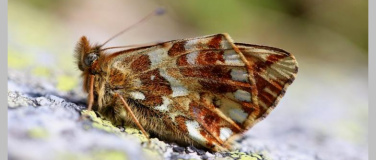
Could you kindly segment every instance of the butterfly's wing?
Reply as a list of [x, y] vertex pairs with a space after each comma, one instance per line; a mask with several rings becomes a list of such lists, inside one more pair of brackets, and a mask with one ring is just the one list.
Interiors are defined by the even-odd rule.
[[[298, 65], [296, 60], [294, 56], [287, 52], [283, 50], [276, 48], [265, 46], [247, 44], [239, 43], [234, 43], [237, 47], [245, 57], [250, 64], [250, 71], [256, 84], [258, 104], [263, 112], [254, 121], [260, 120], [268, 115], [269, 112], [277, 105], [279, 101], [284, 95], [287, 88], [295, 79], [296, 75], [298, 71]], [[247, 125], [247, 127], [251, 127], [254, 123]]]
[[286, 52], [266, 47], [262, 47], [244, 44], [235, 44], [226, 33], [191, 39], [172, 41], [126, 53], [114, 54], [114, 58], [120, 59], [129, 66], [132, 71], [129, 78], [137, 82], [129, 94], [129, 98], [134, 100], [141, 104], [169, 117], [166, 121], [173, 124], [194, 141], [213, 150], [221, 150], [229, 148], [228, 142], [230, 137], [242, 133], [267, 114], [283, 94], [287, 85], [291, 83], [296, 71], [296, 63], [294, 58]]

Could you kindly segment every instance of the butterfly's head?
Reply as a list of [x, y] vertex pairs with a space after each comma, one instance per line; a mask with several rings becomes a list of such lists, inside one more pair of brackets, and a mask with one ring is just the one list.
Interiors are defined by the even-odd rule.
[[78, 43], [75, 50], [75, 54], [78, 67], [81, 71], [86, 71], [91, 68], [96, 61], [97, 61], [101, 54], [100, 47], [102, 46], [96, 45], [91, 45], [85, 36], [83, 36]]

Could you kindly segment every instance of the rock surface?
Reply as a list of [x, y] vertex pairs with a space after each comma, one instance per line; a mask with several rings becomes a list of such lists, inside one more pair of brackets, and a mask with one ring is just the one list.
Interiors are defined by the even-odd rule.
[[[122, 159], [216, 159], [220, 158], [229, 159], [233, 157], [239, 157], [254, 159], [264, 159], [264, 155], [259, 155], [252, 153], [235, 152], [227, 153], [211, 153], [191, 147], [186, 148], [160, 141], [156, 138], [152, 138], [150, 144], [146, 142], [145, 138], [138, 129], [125, 126], [119, 127], [113, 126], [109, 121], [103, 120], [97, 116], [94, 112], [88, 112], [85, 108], [85, 98], [79, 90], [64, 93], [56, 90], [51, 83], [23, 73], [15, 71], [9, 74], [8, 83], [8, 139], [9, 159], [26, 159], [30, 160], [49, 159]], [[82, 120], [79, 119], [81, 114], [86, 114], [89, 118]]]
[[[41, 78], [37, 78], [25, 73], [16, 71], [10, 71], [8, 77], [8, 153], [9, 159], [26, 159], [30, 160], [49, 159], [109, 159], [113, 160], [128, 159], [237, 159], [260, 160], [264, 159], [291, 160], [352, 159], [367, 159], [367, 151], [363, 148], [327, 135], [307, 127], [297, 119], [295, 123], [283, 127], [267, 121], [263, 123], [263, 127], [255, 127], [251, 132], [247, 132], [239, 142], [239, 150], [231, 152], [211, 153], [191, 147], [181, 147], [174, 144], [169, 144], [154, 138], [148, 143], [139, 130], [126, 126], [115, 127], [110, 122], [103, 120], [94, 113], [85, 111], [85, 95], [79, 89], [67, 92], [57, 91], [53, 83]], [[78, 119], [82, 113], [90, 117], [83, 120]]]

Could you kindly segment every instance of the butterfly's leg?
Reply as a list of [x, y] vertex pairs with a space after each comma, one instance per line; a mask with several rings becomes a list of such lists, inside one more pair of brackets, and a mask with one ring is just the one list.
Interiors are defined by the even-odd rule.
[[123, 103], [124, 107], [130, 115], [132, 118], [134, 122], [140, 129], [147, 139], [149, 140], [149, 136], [148, 135], [137, 119], [134, 114], [131, 110], [129, 106], [122, 96], [117, 93], [115, 93], [114, 96], [120, 98], [121, 102]]
[[94, 75], [90, 75], [90, 85], [88, 99], [88, 106], [87, 110], [90, 111], [92, 110], [92, 106], [94, 101], [94, 92], [93, 94], [94, 90], [93, 92], [94, 88], [93, 90], [94, 86], [94, 80], [95, 76]]
[[[93, 92], [94, 88], [94, 80], [95, 76], [94, 75], [90, 75], [90, 81], [89, 79], [90, 84], [89, 89], [87, 102], [88, 104], [87, 110], [90, 111], [92, 110], [92, 108], [94, 100], [94, 92], [93, 94], [94, 90]], [[86, 118], [88, 118], [84, 116], [86, 115], [80, 115], [82, 116], [78, 119], [81, 120], [82, 120]]]

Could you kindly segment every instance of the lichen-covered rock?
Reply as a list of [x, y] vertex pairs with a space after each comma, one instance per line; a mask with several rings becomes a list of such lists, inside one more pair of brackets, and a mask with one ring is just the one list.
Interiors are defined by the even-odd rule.
[[[99, 117], [92, 111], [87, 111], [84, 106], [85, 97], [80, 95], [81, 99], [73, 96], [80, 94], [74, 91], [69, 93], [65, 92], [61, 92], [52, 87], [53, 85], [45, 80], [36, 78], [29, 75], [14, 71], [9, 75], [8, 84], [8, 146], [10, 159], [26, 159], [30, 160], [49, 159], [109, 159], [113, 160], [122, 159], [214, 159], [227, 157], [231, 159], [236, 154], [214, 154], [203, 150], [181, 147], [161, 141], [156, 138], [151, 138], [149, 142], [138, 129], [127, 126], [113, 126], [110, 122]], [[80, 118], [83, 114], [85, 118]]]
[[[10, 159], [74, 159], [78, 158], [99, 159], [119, 159], [139, 157], [142, 158], [148, 158], [148, 154], [144, 153], [138, 139], [125, 133], [122, 134], [119, 129], [107, 123], [98, 123], [92, 120], [79, 120], [80, 115], [78, 111], [79, 107], [74, 104], [57, 97], [51, 95], [47, 95], [43, 97], [25, 97], [22, 93], [9, 91], [8, 97], [13, 96], [10, 101], [15, 106], [20, 106], [17, 108], [9, 108], [8, 113], [8, 147]], [[16, 103], [19, 99], [20, 103]]]
[[[133, 159], [217, 159], [230, 160], [234, 159], [245, 160], [305, 160], [328, 159], [357, 159], [361, 160], [367, 158], [367, 151], [360, 147], [325, 134], [324, 130], [309, 127], [297, 117], [291, 116], [286, 121], [286, 116], [269, 118], [263, 121], [263, 126], [257, 125], [250, 131], [244, 134], [237, 144], [239, 150], [228, 152], [221, 152], [213, 153], [193, 147], [183, 147], [161, 141], [156, 138], [151, 138], [149, 142], [137, 128], [126, 126], [114, 126], [108, 121], [104, 120], [92, 111], [85, 110], [86, 100], [85, 94], [79, 89], [67, 92], [56, 90], [54, 84], [45, 79], [37, 78], [18, 71], [10, 71], [8, 77], [8, 155], [10, 159], [25, 159], [29, 160], [52, 159], [62, 160], [71, 159], [109, 159], [114, 160]], [[279, 121], [287, 125], [278, 125]], [[82, 114], [86, 118], [81, 119]]]

